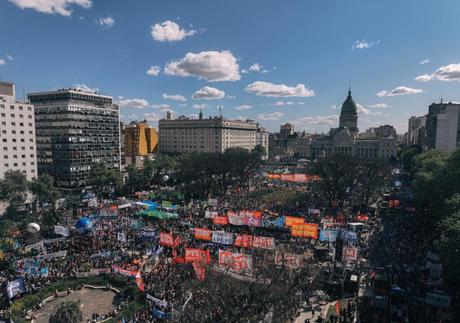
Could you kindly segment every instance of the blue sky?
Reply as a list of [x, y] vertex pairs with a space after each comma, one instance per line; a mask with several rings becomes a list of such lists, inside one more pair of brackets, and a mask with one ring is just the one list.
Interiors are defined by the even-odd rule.
[[400, 131], [406, 131], [409, 116], [426, 114], [429, 104], [443, 98], [447, 101], [460, 101], [460, 24], [460, 0], [346, 0], [180, 0], [130, 0], [0, 0], [0, 79], [17, 83], [17, 93], [77, 86], [99, 89], [101, 93], [113, 96], [121, 106], [123, 120], [147, 119], [153, 123], [169, 109], [178, 115], [195, 115], [201, 105], [205, 116], [218, 114], [217, 105], [223, 105], [223, 115], [230, 118], [252, 118], [271, 130], [277, 130], [282, 122], [294, 122], [297, 130], [326, 131], [338, 123], [336, 106], [340, 106], [351, 84], [354, 99], [361, 105], [359, 126], [362, 130], [380, 124], [392, 124]]

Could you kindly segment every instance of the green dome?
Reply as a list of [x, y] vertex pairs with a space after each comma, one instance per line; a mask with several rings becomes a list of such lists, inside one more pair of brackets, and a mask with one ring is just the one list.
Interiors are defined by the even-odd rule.
[[357, 114], [357, 106], [353, 99], [352, 100], [351, 92], [349, 89], [348, 94], [348, 95], [342, 106], [341, 111], [342, 115], [344, 113], [348, 113]]

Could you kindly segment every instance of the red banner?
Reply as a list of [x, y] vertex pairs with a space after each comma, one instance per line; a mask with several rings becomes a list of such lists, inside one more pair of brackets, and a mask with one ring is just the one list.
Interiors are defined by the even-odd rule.
[[202, 240], [211, 241], [212, 239], [212, 231], [208, 229], [202, 228], [195, 228], [194, 231], [194, 235], [195, 239]]
[[219, 265], [222, 267], [226, 267], [236, 272], [251, 271], [252, 269], [252, 257], [248, 255], [236, 253], [232, 253], [232, 252], [219, 249]]
[[253, 237], [250, 235], [237, 235], [236, 237], [235, 244], [233, 245], [240, 247], [248, 248], [252, 248], [253, 242]]
[[244, 215], [238, 214], [237, 214], [234, 212], [227, 212], [228, 219], [230, 224], [235, 225], [239, 225], [237, 226], [244, 225]]
[[275, 252], [275, 264], [278, 266], [284, 266], [291, 269], [296, 269], [301, 267], [303, 263], [303, 256], [294, 254], [279, 252]]
[[192, 248], [186, 248], [185, 251], [185, 260], [187, 263], [196, 261], [205, 263], [209, 264], [211, 259], [209, 250], [205, 250]]
[[205, 276], [206, 270], [203, 263], [199, 262], [193, 262], [193, 264], [192, 264], [196, 275], [199, 280], [203, 281], [205, 280]]
[[254, 248], [267, 249], [271, 250], [275, 249], [275, 239], [271, 237], [254, 236], [253, 243]]
[[174, 247], [180, 243], [179, 238], [178, 236], [175, 240], [172, 234], [160, 232], [160, 244], [164, 246], [173, 247]]
[[294, 237], [302, 237], [309, 238], [318, 239], [318, 225], [316, 224], [311, 224], [307, 223], [305, 224], [294, 224], [291, 229], [291, 235]]
[[227, 216], [215, 216], [213, 219], [213, 223], [219, 225], [228, 225], [229, 221]]

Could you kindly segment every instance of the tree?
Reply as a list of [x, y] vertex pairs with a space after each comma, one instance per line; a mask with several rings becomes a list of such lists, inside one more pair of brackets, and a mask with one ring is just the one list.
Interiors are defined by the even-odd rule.
[[0, 180], [0, 199], [9, 202], [13, 206], [18, 206], [23, 203], [24, 203], [29, 185], [28, 184], [26, 176], [22, 172], [18, 170], [9, 170], [5, 172], [3, 180]]
[[49, 320], [50, 323], [64, 323], [62, 322], [71, 323], [77, 323], [82, 321], [82, 313], [80, 309], [79, 302], [67, 301], [69, 302], [64, 302], [60, 304], [56, 311], [52, 314]]
[[138, 191], [142, 190], [147, 186], [148, 180], [151, 177], [146, 176], [145, 172], [142, 171], [137, 168], [134, 164], [130, 164], [127, 168], [128, 178], [124, 186], [125, 191], [128, 193], [132, 194]]
[[399, 154], [399, 158], [402, 164], [403, 168], [403, 169], [412, 174], [413, 174], [414, 170], [414, 166], [415, 158], [418, 155], [422, 153], [422, 151], [420, 147], [416, 146], [412, 146], [407, 148], [400, 151]]
[[31, 182], [30, 187], [32, 192], [38, 200], [42, 203], [50, 203], [53, 208], [56, 201], [60, 198], [61, 194], [54, 185], [54, 178], [47, 174], [43, 174], [35, 178]]
[[108, 169], [105, 164], [101, 163], [97, 163], [92, 166], [89, 174], [89, 178], [88, 183], [92, 186], [94, 191], [97, 192], [100, 197], [113, 192], [121, 187], [122, 180], [120, 173], [116, 170], [112, 169]]

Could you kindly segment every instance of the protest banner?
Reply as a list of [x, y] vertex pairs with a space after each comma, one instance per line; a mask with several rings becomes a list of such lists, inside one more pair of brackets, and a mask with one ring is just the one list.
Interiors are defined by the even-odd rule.
[[164, 246], [173, 247], [174, 247], [176, 242], [172, 234], [161, 232], [160, 235], [160, 244]]
[[151, 240], [155, 239], [156, 235], [156, 233], [153, 229], [149, 229], [145, 228], [140, 230], [139, 234], [141, 238], [147, 240]]
[[215, 243], [223, 244], [228, 245], [232, 245], [233, 243], [233, 233], [229, 232], [221, 231], [212, 231], [212, 242]]
[[208, 229], [202, 228], [194, 228], [194, 235], [195, 239], [202, 240], [211, 241], [212, 239], [212, 231]]
[[228, 220], [230, 224], [239, 226], [244, 225], [244, 215], [235, 213], [236, 212], [227, 212]]
[[275, 249], [275, 239], [272, 237], [255, 236], [253, 240], [253, 247], [256, 248], [272, 250]]
[[291, 235], [294, 237], [300, 237], [318, 239], [318, 224], [306, 223], [304, 224], [294, 224], [291, 229]]
[[238, 247], [251, 248], [252, 248], [253, 242], [253, 237], [250, 235], [242, 235], [238, 234], [236, 237], [234, 245]]
[[284, 266], [290, 269], [296, 269], [300, 268], [303, 264], [303, 256], [284, 252], [280, 251], [276, 251], [275, 254], [275, 265], [280, 266]]
[[149, 300], [162, 307], [167, 307], [168, 305], [168, 303], [165, 299], [161, 300], [152, 296], [153, 295], [147, 294], [146, 295], [146, 299]]
[[44, 245], [42, 241], [40, 241], [38, 242], [24, 247], [25, 252], [30, 252], [32, 250], [39, 250], [44, 249]]
[[117, 240], [121, 242], [125, 242], [123, 243], [127, 242], [127, 240], [125, 232], [118, 232], [117, 235]]
[[229, 221], [227, 216], [215, 216], [213, 219], [213, 223], [217, 225], [228, 225]]
[[18, 278], [18, 279], [8, 282], [6, 287], [8, 298], [11, 299], [18, 294], [21, 294], [27, 292], [23, 278]]
[[136, 271], [127, 270], [115, 265], [111, 265], [113, 266], [111, 267], [113, 272], [121, 275], [130, 277], [135, 278], [138, 272]]
[[67, 250], [61, 250], [63, 251], [59, 251], [40, 256], [39, 258], [44, 259], [50, 259], [66, 257], [67, 255]]
[[320, 234], [319, 239], [321, 242], [335, 242], [337, 238], [338, 234], [338, 231], [334, 230], [329, 230], [325, 229], [327, 230], [320, 230]]
[[343, 248], [343, 255], [342, 257], [343, 261], [356, 261], [358, 258], [358, 248], [356, 247], [348, 246]]
[[48, 239], [42, 240], [43, 244], [50, 244], [60, 242], [66, 241], [67, 238], [65, 237], [59, 237], [61, 238]]
[[229, 251], [219, 249], [219, 266], [228, 268], [233, 271], [238, 272], [252, 272], [252, 256], [238, 253], [233, 253]]
[[305, 219], [300, 217], [286, 216], [285, 219], [285, 226], [287, 227], [291, 227], [296, 224], [303, 224], [305, 223]]
[[209, 264], [211, 260], [209, 250], [205, 250], [193, 248], [186, 248], [185, 251], [185, 260], [187, 263], [196, 261], [205, 263]]
[[427, 292], [425, 299], [426, 304], [437, 307], [447, 308], [450, 304], [450, 298], [448, 295], [444, 294], [431, 292]]
[[219, 214], [217, 213], [219, 212], [215, 211], [206, 210], [205, 213], [205, 218], [209, 218], [212, 219], [216, 216]]
[[54, 229], [55, 234], [60, 235], [64, 237], [68, 237], [69, 236], [69, 232], [67, 227], [56, 225], [55, 224]]

